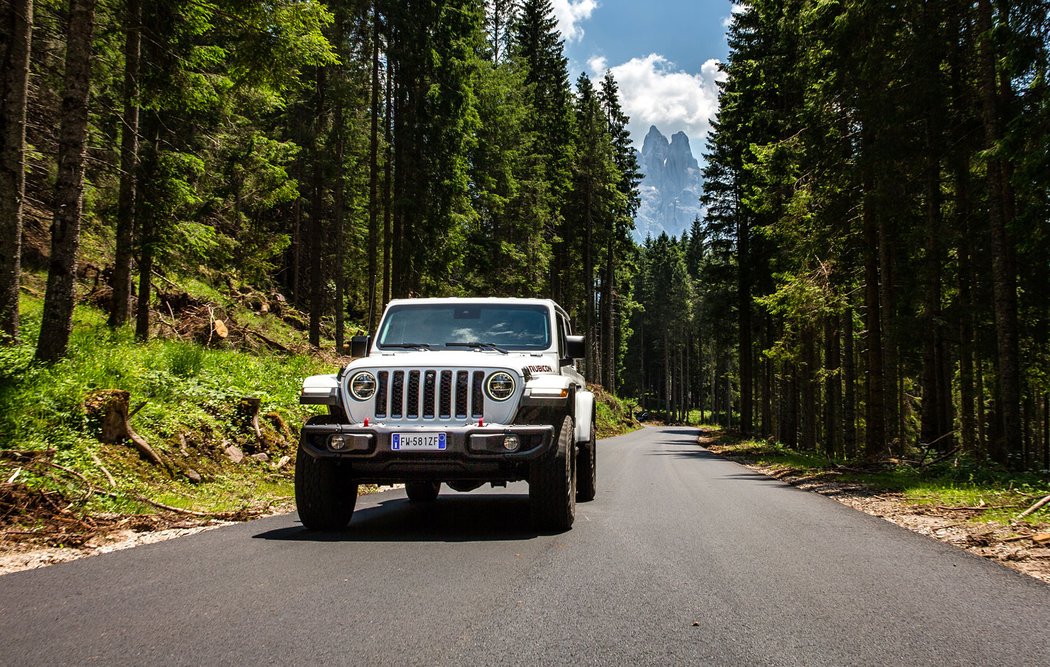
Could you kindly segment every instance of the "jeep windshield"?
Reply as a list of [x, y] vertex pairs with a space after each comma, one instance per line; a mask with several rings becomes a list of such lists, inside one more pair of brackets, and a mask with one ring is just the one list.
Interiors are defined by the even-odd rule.
[[377, 344], [380, 349], [403, 349], [409, 345], [413, 348], [439, 350], [449, 347], [478, 347], [482, 349], [526, 351], [546, 351], [551, 345], [551, 331], [549, 310], [541, 305], [496, 303], [489, 304], [451, 303], [404, 304], [392, 306], [387, 312], [380, 329]]

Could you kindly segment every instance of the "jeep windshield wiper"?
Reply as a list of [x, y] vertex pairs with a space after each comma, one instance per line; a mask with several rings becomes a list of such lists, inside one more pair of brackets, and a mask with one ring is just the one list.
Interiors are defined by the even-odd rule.
[[380, 344], [380, 348], [410, 349], [430, 351], [432, 349], [429, 343], [387, 343], [385, 344]]
[[445, 347], [457, 347], [482, 349], [495, 351], [504, 354], [508, 354], [508, 351], [490, 342], [447, 342]]

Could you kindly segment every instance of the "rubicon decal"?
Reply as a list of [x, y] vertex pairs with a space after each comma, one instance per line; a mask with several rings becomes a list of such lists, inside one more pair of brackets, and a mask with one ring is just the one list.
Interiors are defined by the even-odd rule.
[[550, 366], [546, 365], [533, 365], [526, 367], [529, 372], [534, 373], [553, 373], [554, 369]]

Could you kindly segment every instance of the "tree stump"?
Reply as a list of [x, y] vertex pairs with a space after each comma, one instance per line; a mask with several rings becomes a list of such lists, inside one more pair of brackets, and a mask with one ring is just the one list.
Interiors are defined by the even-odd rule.
[[116, 444], [130, 441], [144, 458], [155, 464], [164, 467], [164, 462], [148, 443], [132, 429], [129, 423], [129, 414], [130, 392], [123, 390], [110, 389], [112, 390], [100, 390], [90, 393], [85, 400], [85, 410], [89, 418], [98, 424], [98, 439], [103, 443]]

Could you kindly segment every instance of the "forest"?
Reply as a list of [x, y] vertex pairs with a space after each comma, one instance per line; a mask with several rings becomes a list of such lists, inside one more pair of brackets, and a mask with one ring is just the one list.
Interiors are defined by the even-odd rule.
[[[109, 290], [99, 300], [113, 329], [132, 328], [141, 342], [162, 335], [157, 286], [191, 276], [218, 288], [275, 292], [306, 314], [311, 345], [341, 351], [351, 335], [372, 330], [384, 304], [399, 296], [552, 296], [569, 310], [588, 343], [583, 367], [590, 380], [679, 422], [699, 413], [739, 431], [838, 459], [962, 453], [1012, 469], [1050, 469], [1050, 92], [1050, 23], [1047, 0], [993, 1], [746, 0], [735, 7], [717, 117], [704, 152], [704, 215], [681, 237], [632, 239], [641, 176], [616, 80], [570, 74], [550, 0], [3, 0], [0, 166], [0, 338], [24, 346], [19, 307], [25, 272], [47, 273], [36, 362], [50, 365], [66, 357], [80, 283], [93, 273]], [[103, 267], [82, 261], [84, 245], [102, 249]]]
[[395, 297], [480, 294], [553, 297], [570, 308], [590, 340], [588, 366], [595, 378], [613, 386], [627, 282], [638, 172], [614, 78], [571, 80], [550, 1], [414, 2], [283, 0], [279, 1], [19, 0], [5, 3], [4, 131], [2, 328], [7, 341], [19, 340], [19, 279], [22, 269], [47, 271], [48, 284], [35, 358], [49, 364], [65, 356], [76, 296], [78, 248], [84, 238], [101, 239], [113, 258], [99, 268], [112, 292], [106, 305], [113, 328], [132, 323], [140, 340], [156, 335], [156, 283], [174, 275], [195, 275], [214, 285], [246, 285], [278, 291], [309, 316], [309, 342], [341, 350], [351, 332], [371, 330], [384, 303]]

